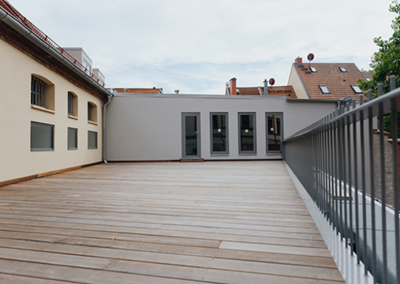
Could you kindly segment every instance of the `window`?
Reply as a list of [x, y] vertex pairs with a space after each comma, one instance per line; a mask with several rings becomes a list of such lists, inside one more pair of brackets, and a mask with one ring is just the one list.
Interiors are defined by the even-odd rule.
[[313, 73], [317, 73], [317, 69], [314, 67], [309, 67], [311, 72]]
[[256, 126], [255, 113], [239, 113], [239, 154], [256, 154], [256, 130], [255, 132]]
[[97, 149], [97, 132], [92, 131], [88, 131], [88, 149]]
[[211, 131], [211, 154], [228, 154], [228, 126], [227, 128], [228, 120], [228, 113], [210, 113]]
[[54, 125], [47, 124], [36, 122], [31, 122], [31, 151], [49, 151], [54, 150]]
[[345, 67], [340, 66], [338, 67], [341, 72], [343, 73], [347, 73], [347, 71]]
[[74, 93], [70, 92], [68, 92], [68, 115], [74, 116], [77, 117], [77, 97]]
[[85, 69], [84, 71], [85, 71], [89, 76], [92, 70], [91, 66], [84, 58], [83, 60], [83, 65]]
[[97, 122], [97, 106], [94, 104], [90, 102], [88, 102], [88, 120], [92, 122]]
[[319, 85], [319, 87], [322, 93], [325, 94], [330, 94], [330, 93], [326, 85]]
[[267, 132], [266, 130], [267, 136], [267, 153], [281, 153], [282, 151], [282, 123], [283, 113], [266, 113], [267, 125]]
[[358, 85], [351, 85], [351, 87], [356, 94], [363, 94], [363, 92], [359, 87]]
[[77, 136], [78, 130], [79, 129], [73, 128], [68, 128], [68, 144], [67, 149], [70, 150], [74, 150], [78, 148]]
[[368, 78], [367, 76], [366, 81], [371, 81], [371, 78]]
[[54, 87], [55, 86], [50, 83], [48, 83], [41, 79], [36, 76], [32, 76], [31, 79], [31, 104], [33, 105], [52, 110], [54, 110]]
[[33, 76], [32, 75], [31, 86], [31, 104], [39, 106], [46, 108], [46, 90], [47, 84], [43, 81]]

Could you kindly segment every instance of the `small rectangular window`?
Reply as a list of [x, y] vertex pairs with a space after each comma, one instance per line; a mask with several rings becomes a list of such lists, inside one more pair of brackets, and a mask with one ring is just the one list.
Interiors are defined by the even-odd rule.
[[256, 126], [255, 113], [239, 113], [239, 154], [256, 154]]
[[31, 151], [49, 151], [54, 150], [54, 125], [47, 124], [35, 122], [31, 122]]
[[67, 145], [68, 150], [74, 150], [78, 148], [77, 137], [78, 129], [74, 128], [68, 128], [68, 147]]
[[310, 67], [310, 71], [313, 73], [317, 73], [317, 69], [314, 67]]
[[88, 131], [88, 149], [97, 149], [97, 132], [92, 131]]
[[46, 103], [46, 88], [47, 84], [43, 81], [36, 77], [32, 76], [31, 81], [31, 104], [39, 106], [45, 108], [47, 108]]
[[283, 113], [266, 113], [267, 125], [268, 128], [266, 132], [267, 134], [267, 153], [281, 153], [282, 151], [282, 140], [283, 136], [282, 129], [282, 123]]
[[347, 71], [345, 67], [339, 66], [340, 71], [343, 73], [347, 73]]
[[93, 105], [90, 103], [88, 103], [88, 119], [89, 121], [93, 121]]
[[351, 87], [356, 94], [363, 94], [363, 92], [359, 87], [358, 85], [351, 85]]
[[74, 115], [74, 95], [70, 92], [68, 92], [68, 114], [70, 115]]
[[211, 154], [228, 154], [228, 113], [210, 113], [211, 127]]
[[326, 85], [319, 85], [319, 87], [322, 93], [325, 94], [330, 94], [329, 90]]

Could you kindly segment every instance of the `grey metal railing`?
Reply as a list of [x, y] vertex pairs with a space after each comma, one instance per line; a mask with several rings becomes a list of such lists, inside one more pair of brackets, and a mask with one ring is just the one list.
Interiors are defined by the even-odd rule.
[[[302, 183], [321, 211], [345, 244], [357, 258], [359, 264], [361, 260], [365, 265], [365, 275], [368, 269], [374, 278], [374, 283], [400, 283], [399, 192], [398, 165], [398, 111], [400, 107], [400, 88], [395, 89], [395, 77], [391, 76], [391, 91], [383, 96], [382, 84], [379, 84], [378, 90], [379, 96], [372, 100], [372, 92], [368, 91], [368, 102], [364, 103], [362, 94], [358, 106], [352, 98], [341, 100], [337, 110], [285, 140], [285, 160]], [[384, 130], [384, 120], [389, 122], [392, 142], [388, 142], [387, 134]]]

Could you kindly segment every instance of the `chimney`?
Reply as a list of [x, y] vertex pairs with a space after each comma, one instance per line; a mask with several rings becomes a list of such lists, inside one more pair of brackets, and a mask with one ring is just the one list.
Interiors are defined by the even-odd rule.
[[266, 79], [263, 81], [264, 85], [264, 91], [263, 95], [266, 96], [268, 96], [268, 81]]
[[302, 58], [301, 57], [297, 57], [295, 60], [295, 63], [298, 64], [302, 64]]
[[231, 91], [230, 95], [237, 95], [237, 91], [236, 82], [237, 79], [236, 78], [232, 78], [231, 80], [230, 78], [230, 93]]

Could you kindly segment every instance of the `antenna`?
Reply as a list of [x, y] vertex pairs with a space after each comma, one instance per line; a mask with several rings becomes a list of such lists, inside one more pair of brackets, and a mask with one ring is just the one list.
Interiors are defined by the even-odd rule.
[[307, 57], [307, 58], [309, 61], [309, 68], [310, 66], [311, 61], [314, 59], [314, 54], [313, 53], [309, 53]]
[[273, 78], [272, 78], [270, 80], [269, 78], [269, 83], [272, 87], [275, 83], [275, 79]]

